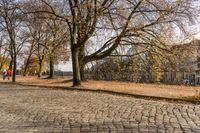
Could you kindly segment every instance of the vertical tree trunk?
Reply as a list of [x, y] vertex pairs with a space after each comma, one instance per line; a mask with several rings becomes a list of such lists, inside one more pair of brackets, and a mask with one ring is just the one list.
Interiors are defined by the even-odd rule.
[[84, 72], [85, 67], [85, 64], [83, 63], [81, 63], [80, 68], [81, 81], [85, 81], [86, 79], [85, 74], [84, 76], [85, 70]]
[[79, 63], [80, 69], [81, 81], [85, 81], [86, 79], [84, 73], [85, 64], [83, 60], [85, 56], [85, 47], [83, 44], [80, 48], [79, 53]]
[[27, 76], [28, 69], [30, 62], [30, 58], [28, 58], [24, 69], [23, 76]]
[[84, 72], [84, 68], [82, 66], [80, 69], [81, 81], [85, 81], [86, 80], [85, 77]]
[[31, 44], [33, 45], [31, 46], [29, 54], [26, 62], [23, 74], [23, 76], [27, 76], [28, 69], [30, 62], [30, 60], [32, 56], [33, 46], [35, 45]]
[[42, 62], [44, 61], [40, 60], [39, 61], [39, 65], [38, 78], [41, 78], [42, 74]]
[[0, 65], [0, 69], [1, 71], [3, 67], [3, 63], [1, 63]]
[[11, 57], [11, 60], [9, 64], [9, 69], [12, 70], [13, 66], [13, 57]]
[[52, 78], [54, 77], [54, 61], [52, 56], [50, 56], [50, 73], [49, 78], [53, 79]]
[[80, 86], [81, 84], [81, 77], [80, 73], [79, 58], [79, 49], [75, 48], [72, 48], [71, 53], [72, 51], [72, 57], [73, 71], [73, 86]]
[[12, 82], [16, 82], [16, 76], [17, 67], [17, 63], [16, 59], [17, 61], [16, 55], [14, 55], [13, 62], [13, 71], [12, 78]]

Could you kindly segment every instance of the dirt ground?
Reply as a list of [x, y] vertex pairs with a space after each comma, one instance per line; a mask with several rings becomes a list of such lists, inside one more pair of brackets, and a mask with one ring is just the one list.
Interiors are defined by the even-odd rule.
[[[185, 97], [192, 96], [196, 95], [200, 91], [200, 87], [199, 86], [195, 86], [175, 85], [171, 85], [155, 84], [135, 83], [128, 82], [108, 81], [99, 81], [89, 80], [82, 83], [82, 87], [89, 89], [96, 90], [106, 90], [118, 92], [124, 92], [132, 94], [136, 94], [150, 96], [166, 97], [171, 98]], [[17, 82], [22, 84], [31, 85], [37, 85], [50, 86], [55, 87], [53, 86], [71, 87], [72, 85], [72, 77], [58, 77], [54, 79], [37, 79], [39, 78], [33, 76], [25, 77], [18, 76], [17, 78]], [[4, 81], [0, 78], [0, 82], [11, 82], [9, 81]]]

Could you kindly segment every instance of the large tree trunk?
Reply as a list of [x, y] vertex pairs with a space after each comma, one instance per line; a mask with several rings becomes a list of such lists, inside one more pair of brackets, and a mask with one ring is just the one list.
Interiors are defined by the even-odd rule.
[[81, 80], [84, 81], [86, 80], [84, 73], [84, 67], [81, 67], [80, 70]]
[[40, 60], [39, 61], [39, 65], [38, 78], [41, 78], [42, 74], [42, 62], [44, 61]]
[[79, 62], [80, 70], [81, 80], [84, 81], [86, 80], [84, 73], [85, 64], [83, 60], [83, 59], [85, 56], [85, 47], [83, 44], [80, 48], [79, 55]]
[[9, 64], [9, 69], [12, 70], [13, 66], [13, 58], [11, 56], [11, 60]]
[[30, 59], [31, 59], [33, 51], [33, 47], [34, 45], [32, 43], [30, 50], [27, 60], [25, 66], [23, 74], [23, 76], [27, 76], [28, 68], [30, 63]]
[[[13, 71], [12, 78], [12, 82], [16, 82], [16, 78], [17, 64], [17, 60], [16, 55], [14, 55], [13, 62]], [[11, 68], [11, 70], [12, 70], [12, 69]]]
[[30, 58], [28, 58], [26, 63], [25, 66], [23, 74], [23, 76], [27, 76], [28, 69], [30, 62]]
[[50, 63], [49, 61], [50, 65], [49, 63], [50, 67], [50, 73], [49, 78], [51, 78], [51, 80], [54, 76], [54, 60], [52, 56], [50, 58]]
[[1, 63], [0, 68], [1, 71], [3, 67], [3, 63]]
[[81, 81], [86, 81], [85, 73], [84, 69], [85, 71], [85, 64], [80, 61], [80, 69]]
[[80, 86], [81, 84], [81, 76], [80, 71], [79, 56], [79, 49], [75, 48], [72, 48], [71, 53], [72, 51], [72, 57], [73, 71], [73, 86]]

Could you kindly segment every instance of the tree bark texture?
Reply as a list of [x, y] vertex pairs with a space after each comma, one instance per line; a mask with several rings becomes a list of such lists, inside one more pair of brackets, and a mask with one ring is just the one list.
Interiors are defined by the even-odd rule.
[[50, 73], [49, 78], [51, 78], [51, 80], [54, 76], [54, 60], [52, 56], [50, 56], [50, 63], [49, 61], [50, 69]]
[[80, 86], [81, 84], [81, 76], [80, 71], [79, 56], [79, 49], [77, 48], [72, 48], [72, 57], [73, 71], [73, 86]]

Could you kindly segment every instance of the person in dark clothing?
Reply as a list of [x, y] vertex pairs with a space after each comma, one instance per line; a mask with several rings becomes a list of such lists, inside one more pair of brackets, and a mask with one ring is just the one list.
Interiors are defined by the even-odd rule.
[[4, 69], [2, 72], [3, 80], [5, 80], [7, 73], [8, 72]]

